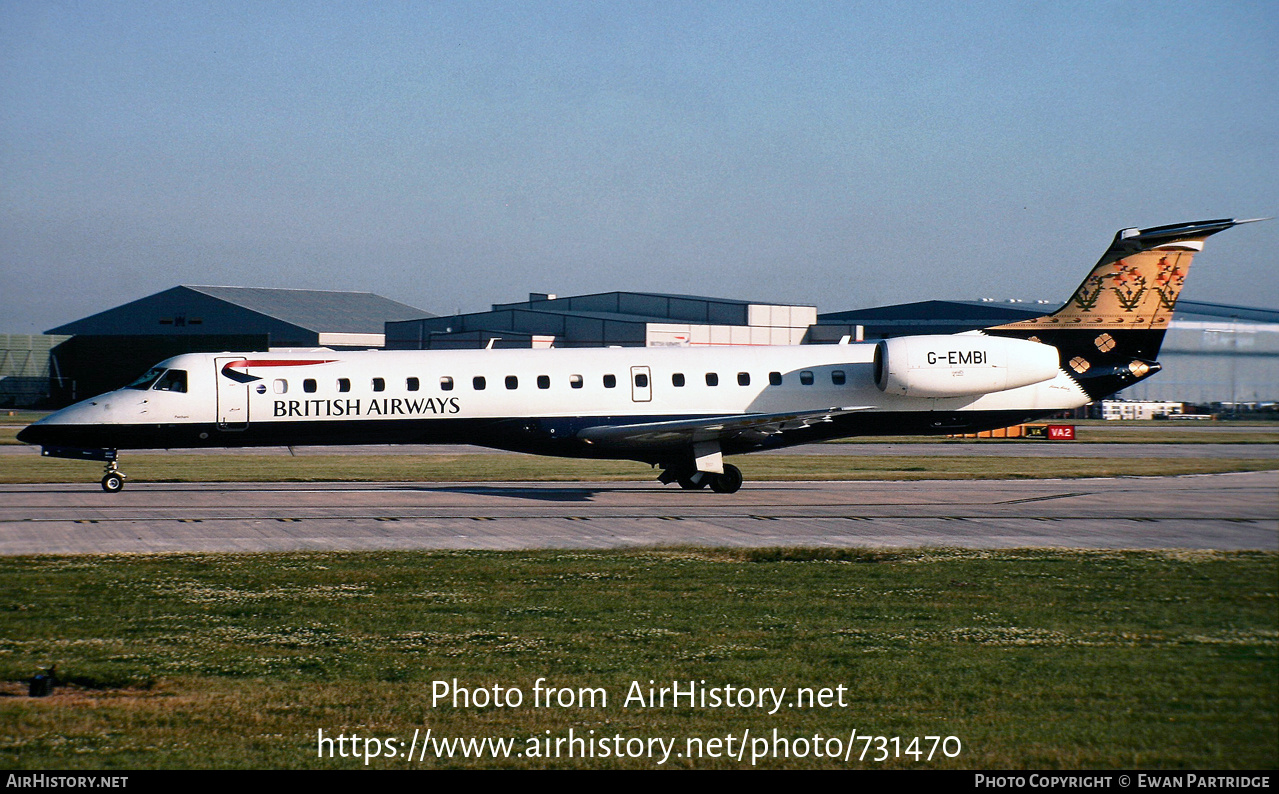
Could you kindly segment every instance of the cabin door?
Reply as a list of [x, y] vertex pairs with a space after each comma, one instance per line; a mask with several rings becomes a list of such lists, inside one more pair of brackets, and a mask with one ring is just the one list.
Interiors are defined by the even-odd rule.
[[246, 430], [249, 420], [249, 390], [252, 385], [246, 370], [242, 368], [237, 369], [227, 366], [239, 362], [244, 362], [243, 358], [228, 357], [215, 359], [216, 406], [217, 427], [221, 430], [236, 431]]
[[635, 366], [631, 368], [632, 396], [634, 402], [650, 402], [652, 399], [652, 392], [650, 370], [648, 366]]

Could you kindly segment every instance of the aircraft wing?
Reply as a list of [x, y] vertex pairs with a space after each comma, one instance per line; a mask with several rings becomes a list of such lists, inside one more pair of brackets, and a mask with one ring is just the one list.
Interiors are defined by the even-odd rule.
[[691, 419], [620, 425], [599, 425], [581, 430], [577, 435], [588, 443], [611, 448], [686, 446], [697, 443], [742, 438], [764, 441], [769, 437], [831, 421], [837, 416], [872, 409], [876, 406], [847, 406], [808, 411], [762, 414], [737, 414], [702, 417]]

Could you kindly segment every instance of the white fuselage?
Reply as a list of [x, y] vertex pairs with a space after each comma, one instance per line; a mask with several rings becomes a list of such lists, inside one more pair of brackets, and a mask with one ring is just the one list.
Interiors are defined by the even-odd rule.
[[[885, 432], [892, 432], [892, 414], [979, 412], [1050, 412], [1084, 405], [1089, 398], [1064, 372], [1039, 383], [985, 394], [954, 397], [920, 397], [886, 393], [875, 384], [875, 343], [753, 347], [339, 352], [326, 349], [262, 353], [186, 354], [169, 359], [156, 368], [185, 373], [185, 392], [160, 387], [120, 389], [71, 406], [33, 426], [129, 426], [150, 439], [145, 446], [165, 446], [162, 429], [173, 431], [174, 446], [184, 446], [178, 429], [198, 425], [206, 435], [196, 445], [288, 443], [289, 427], [307, 428], [291, 444], [323, 444], [325, 425], [372, 424], [410, 420], [423, 430], [413, 440], [431, 439], [430, 426], [468, 420], [607, 418], [630, 423], [673, 418], [813, 411], [856, 405], [881, 419]], [[252, 430], [271, 426], [270, 436], [256, 437]], [[128, 439], [118, 437], [111, 446], [132, 447]], [[351, 432], [331, 443], [351, 443]], [[494, 445], [489, 435], [476, 442]]]

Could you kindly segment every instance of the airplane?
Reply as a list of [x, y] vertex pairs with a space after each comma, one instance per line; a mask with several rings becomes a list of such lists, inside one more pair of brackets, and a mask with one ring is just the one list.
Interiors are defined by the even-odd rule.
[[660, 483], [733, 494], [743, 485], [743, 474], [723, 457], [853, 436], [959, 434], [1010, 426], [1101, 399], [1159, 372], [1158, 352], [1193, 256], [1209, 236], [1252, 220], [1221, 219], [1121, 231], [1066, 304], [1052, 314], [953, 335], [902, 336], [870, 342], [762, 347], [665, 347], [341, 352], [323, 348], [303, 352], [197, 353], [180, 355], [159, 363], [131, 384], [57, 411], [20, 431], [19, 441], [42, 445], [42, 455], [107, 462], [101, 487], [112, 494], [125, 486], [117, 452], [126, 449], [322, 445], [463, 443], [549, 456], [637, 460], [661, 469]]

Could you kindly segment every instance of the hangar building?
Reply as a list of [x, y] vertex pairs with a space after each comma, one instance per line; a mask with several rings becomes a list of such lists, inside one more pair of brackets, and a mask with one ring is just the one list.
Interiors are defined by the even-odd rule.
[[488, 347], [551, 347], [730, 345], [777, 345], [800, 344], [811, 325], [817, 321], [816, 307], [786, 305], [659, 293], [611, 292], [561, 298], [548, 294], [532, 293], [527, 301], [493, 305], [490, 311], [386, 323], [387, 349], [436, 349]]
[[385, 322], [427, 315], [423, 310], [370, 293], [235, 287], [178, 286], [49, 330], [45, 333], [72, 336], [51, 350], [52, 365], [61, 377], [54, 382], [54, 401], [64, 403], [123, 386], [160, 360], [185, 352], [262, 351], [274, 348], [317, 347], [356, 349], [383, 347]]
[[821, 314], [804, 340], [810, 344], [835, 343], [845, 335], [856, 339], [873, 340], [905, 335], [934, 334], [951, 334], [1028, 319], [1048, 313], [1059, 307], [1047, 302], [1036, 303], [980, 301], [976, 302], [934, 300], [863, 309]]
[[22, 408], [43, 406], [48, 403], [50, 396], [50, 385], [58, 379], [59, 374], [51, 356], [52, 348], [70, 338], [65, 336], [58, 336], [27, 334], [0, 334], [0, 408]]
[[[1051, 313], [1057, 306], [1049, 302], [929, 301], [817, 315], [817, 307], [657, 293], [613, 292], [564, 297], [534, 293], [525, 301], [493, 305], [489, 311], [437, 317], [417, 308], [368, 293], [275, 289], [180, 286], [48, 331], [53, 337], [14, 348], [0, 376], [11, 387], [10, 404], [19, 404], [17, 394], [38, 391], [34, 379], [46, 378], [53, 383], [54, 401], [63, 403], [118, 387], [158, 361], [181, 352], [236, 350], [247, 351], [286, 347], [429, 349], [500, 347], [546, 347], [815, 344], [839, 342], [844, 337], [869, 340], [914, 334], [951, 334]], [[1279, 311], [1180, 300], [1161, 352], [1162, 373], [1118, 395], [1131, 400], [1173, 400], [1199, 404], [1264, 404], [1279, 401]]]
[[1119, 398], [1134, 400], [1174, 400], [1202, 405], [1254, 406], [1279, 401], [1279, 311], [1179, 300], [1158, 360], [1165, 366], [1159, 374], [1120, 393]]
[[[524, 302], [496, 304], [488, 311], [386, 323], [388, 349], [430, 349], [494, 347], [547, 347], [834, 343], [847, 338], [869, 340], [916, 334], [953, 334], [1048, 314], [1060, 305], [1046, 301], [926, 301], [817, 315], [815, 307], [774, 304], [659, 293], [612, 292], [562, 298], [534, 293]], [[1253, 404], [1279, 401], [1279, 311], [1188, 301], [1180, 300], [1161, 352], [1162, 373], [1118, 395], [1124, 400], [1175, 400], [1199, 404]]]

